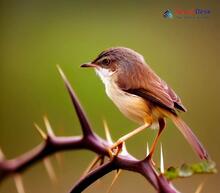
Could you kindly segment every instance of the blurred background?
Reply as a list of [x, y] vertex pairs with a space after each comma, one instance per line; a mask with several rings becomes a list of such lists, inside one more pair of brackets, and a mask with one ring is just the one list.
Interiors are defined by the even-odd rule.
[[[42, 115], [47, 115], [57, 135], [63, 135], [67, 136], [80, 134], [80, 128], [68, 95], [56, 68], [56, 64], [60, 64], [70, 81], [86, 111], [94, 129], [99, 135], [104, 137], [103, 118], [108, 122], [112, 135], [115, 140], [138, 126], [125, 118], [107, 97], [102, 83], [91, 69], [80, 69], [79, 65], [95, 58], [102, 50], [114, 46], [124, 46], [129, 47], [143, 54], [148, 63], [180, 96], [189, 111], [181, 116], [193, 129], [209, 152], [213, 160], [219, 165], [220, 130], [218, 122], [220, 113], [220, 65], [219, 33], [220, 5], [218, 1], [191, 1], [187, 3], [175, 1], [79, 1], [65, 0], [61, 1], [25, 0], [0, 0], [0, 7], [0, 106], [0, 147], [7, 158], [13, 158], [31, 149], [42, 141], [38, 134], [33, 126], [33, 122], [37, 122], [43, 128]], [[36, 164], [22, 174], [26, 192], [37, 193], [45, 193], [52, 192], [56, 193], [67, 192], [81, 175], [95, 155], [91, 152], [85, 151], [70, 152], [62, 153], [60, 166], [54, 156], [50, 158], [55, 170], [58, 180], [54, 185], [49, 178], [42, 162]], [[164, 148], [165, 167], [178, 166], [185, 162], [190, 163], [198, 162], [199, 160], [178, 130], [168, 120], [168, 126], [160, 139]], [[113, 188], [112, 193], [127, 192], [152, 193], [156, 191], [140, 176], [134, 173], [123, 171]], [[193, 193], [201, 182], [205, 182], [203, 192], [214, 193], [218, 192], [220, 176], [216, 175], [199, 175], [184, 179], [179, 179], [174, 181], [175, 186], [182, 192]], [[149, 129], [127, 141], [128, 150], [141, 160], [145, 155], [147, 141], [151, 144], [156, 132]], [[168, 9], [197, 9], [195, 8], [209, 9], [212, 13], [205, 18], [163, 19], [163, 12]], [[109, 186], [114, 174], [109, 174], [87, 189], [86, 192], [105, 192]], [[0, 185], [0, 193], [16, 193], [13, 178], [8, 178]], [[157, 148], [154, 160], [159, 165], [159, 148]]]

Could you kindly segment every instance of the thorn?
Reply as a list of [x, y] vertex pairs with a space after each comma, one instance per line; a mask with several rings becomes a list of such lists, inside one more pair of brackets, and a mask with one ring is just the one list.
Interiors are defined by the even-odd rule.
[[55, 157], [60, 167], [62, 166], [63, 162], [63, 156], [59, 153], [55, 153]]
[[60, 66], [57, 64], [57, 68], [60, 75], [63, 80], [65, 85], [70, 93], [71, 96], [74, 94], [72, 90], [72, 88], [68, 80], [67, 79], [67, 78]]
[[120, 154], [123, 155], [128, 155], [128, 152], [126, 148], [125, 142], [122, 143], [122, 148]]
[[110, 193], [110, 191], [111, 191], [114, 184], [118, 178], [122, 170], [120, 169], [118, 170], [117, 170], [115, 175], [111, 183], [109, 188], [108, 189], [106, 193]]
[[46, 128], [49, 136], [55, 136], [50, 124], [49, 120], [48, 120], [47, 116], [45, 116], [43, 117]]
[[59, 72], [61, 76], [65, 82], [67, 81], [66, 77], [61, 68], [58, 63], [57, 65], [56, 65]]
[[47, 139], [47, 136], [45, 132], [35, 123], [34, 124], [34, 125], [41, 137], [45, 140]]
[[146, 156], [148, 156], [150, 152], [149, 147], [148, 141], [147, 143]]
[[55, 173], [54, 169], [51, 162], [49, 158], [45, 158], [43, 161], [44, 164], [47, 172], [49, 176], [49, 177], [52, 181], [54, 184], [58, 181], [57, 178], [56, 174]]
[[103, 165], [105, 161], [105, 157], [103, 156], [101, 156], [100, 162], [99, 166]]
[[83, 173], [82, 178], [90, 172], [96, 165], [99, 161], [100, 159], [101, 161], [101, 156], [96, 156], [90, 163], [87, 168]]
[[15, 185], [18, 193], [25, 193], [25, 191], [22, 179], [20, 175], [19, 174], [15, 174], [14, 177]]
[[112, 140], [108, 125], [107, 124], [106, 120], [104, 118], [103, 123], [105, 131], [106, 138], [107, 140], [110, 144], [114, 144], [113, 140]]
[[202, 189], [204, 188], [205, 180], [204, 181], [200, 183], [195, 192], [196, 193], [201, 193]]
[[4, 160], [5, 158], [5, 156], [1, 148], [0, 149], [0, 161]]
[[163, 153], [162, 144], [161, 142], [160, 149], [160, 170], [163, 175], [164, 172], [164, 162]]

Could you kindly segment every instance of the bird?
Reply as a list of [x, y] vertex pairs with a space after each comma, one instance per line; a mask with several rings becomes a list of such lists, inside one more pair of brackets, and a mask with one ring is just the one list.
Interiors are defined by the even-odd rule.
[[107, 95], [113, 102], [125, 117], [139, 124], [140, 126], [120, 138], [112, 145], [111, 150], [117, 147], [128, 139], [147, 128], [159, 128], [150, 150], [149, 157], [152, 157], [160, 136], [166, 125], [166, 119], [171, 119], [172, 121], [195, 151], [201, 159], [207, 159], [210, 157], [202, 144], [190, 128], [183, 120], [180, 116], [180, 112], [186, 112], [187, 110], [182, 103], [180, 98], [170, 86], [156, 74], [153, 70], [145, 61], [144, 57], [137, 52], [129, 48], [123, 47], [112, 47], [103, 51], [91, 62], [82, 64], [81, 67], [87, 67], [94, 68], [96, 72], [101, 79], [105, 86], [105, 90]]

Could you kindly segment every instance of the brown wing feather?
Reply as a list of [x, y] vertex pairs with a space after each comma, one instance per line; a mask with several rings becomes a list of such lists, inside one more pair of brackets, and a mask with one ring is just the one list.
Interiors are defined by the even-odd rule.
[[175, 115], [177, 115], [175, 110], [174, 109], [169, 107], [165, 105], [159, 100], [149, 92], [143, 89], [130, 89], [125, 91], [128, 92], [128, 93], [136, 95], [141, 97], [148, 101], [151, 101], [151, 103], [157, 106], [159, 106], [169, 111]]
[[[138, 65], [134, 65], [130, 66], [131, 69], [126, 71], [122, 73], [119, 72], [118, 80], [118, 84], [120, 88], [127, 92], [140, 96], [155, 103], [164, 108], [171, 110], [175, 113], [175, 108], [183, 111], [187, 111], [186, 110], [177, 94], [167, 85], [165, 81], [161, 80], [159, 77], [149, 66], [141, 64], [136, 64]], [[131, 74], [131, 72], [136, 72], [135, 74]]]

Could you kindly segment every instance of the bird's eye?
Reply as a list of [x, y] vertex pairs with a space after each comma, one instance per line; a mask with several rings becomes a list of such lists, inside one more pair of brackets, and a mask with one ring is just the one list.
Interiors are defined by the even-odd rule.
[[106, 58], [104, 59], [103, 59], [101, 63], [103, 64], [101, 65], [108, 66], [110, 63], [110, 59]]

